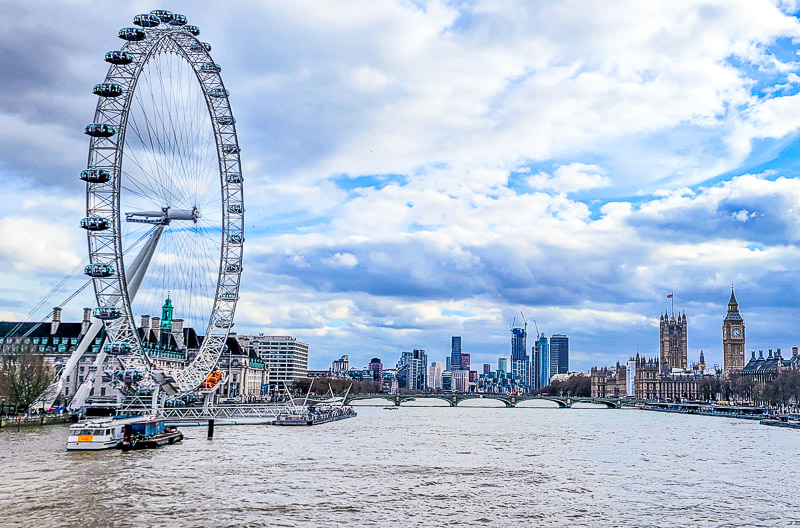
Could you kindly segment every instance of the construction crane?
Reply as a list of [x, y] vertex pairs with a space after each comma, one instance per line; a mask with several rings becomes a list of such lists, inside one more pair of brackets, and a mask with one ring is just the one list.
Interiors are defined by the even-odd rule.
[[536, 324], [535, 318], [533, 321], [536, 329], [536, 332], [537, 340], [540, 336], [540, 334], [537, 323]]
[[521, 316], [524, 323], [525, 336], [527, 336], [527, 325], [528, 323], [524, 316], [524, 315], [521, 310], [520, 312]]

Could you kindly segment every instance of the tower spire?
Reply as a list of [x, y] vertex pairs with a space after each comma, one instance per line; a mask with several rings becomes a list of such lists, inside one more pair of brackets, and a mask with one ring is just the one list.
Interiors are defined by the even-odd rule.
[[728, 305], [728, 311], [738, 311], [738, 302], [736, 299], [734, 291], [734, 284], [732, 281], [731, 286], [731, 294]]
[[160, 326], [160, 328], [165, 329], [172, 329], [173, 311], [174, 309], [170, 297], [170, 293], [169, 291], [164, 304], [162, 307], [162, 316]]

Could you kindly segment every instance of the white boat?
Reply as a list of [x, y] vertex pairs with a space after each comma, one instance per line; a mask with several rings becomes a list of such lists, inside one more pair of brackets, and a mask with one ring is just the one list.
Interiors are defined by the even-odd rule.
[[102, 417], [71, 425], [66, 445], [66, 450], [95, 450], [112, 449], [117, 447], [123, 442], [125, 425], [140, 422], [149, 418], [140, 416], [116, 419]]

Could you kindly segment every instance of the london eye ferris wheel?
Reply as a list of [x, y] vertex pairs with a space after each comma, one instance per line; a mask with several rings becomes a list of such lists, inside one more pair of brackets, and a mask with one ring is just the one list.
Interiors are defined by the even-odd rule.
[[[114, 356], [125, 370], [135, 373], [142, 387], [152, 386], [158, 372], [180, 393], [196, 389], [215, 366], [231, 328], [239, 293], [244, 237], [243, 180], [234, 118], [218, 65], [210, 58], [211, 45], [198, 40], [199, 28], [188, 24], [186, 16], [161, 9], [134, 17], [135, 27], [122, 28], [118, 36], [125, 44], [104, 56], [110, 65], [105, 81], [94, 86], [98, 101], [93, 121], [84, 130], [90, 138], [88, 166], [80, 175], [86, 183], [86, 216], [80, 223], [87, 232], [90, 262], [85, 271], [93, 279], [97, 302], [93, 316], [103, 321], [107, 338], [102, 353]], [[157, 369], [137, 327], [137, 317], [157, 313], [168, 294], [177, 316], [205, 337], [193, 361], [173, 369]]]

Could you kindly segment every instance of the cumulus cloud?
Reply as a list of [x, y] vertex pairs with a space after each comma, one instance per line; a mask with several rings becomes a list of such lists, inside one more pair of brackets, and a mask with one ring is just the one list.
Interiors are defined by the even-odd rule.
[[611, 186], [611, 179], [605, 176], [606, 171], [597, 165], [590, 165], [579, 163], [572, 163], [555, 169], [552, 174], [541, 172], [530, 177], [527, 182], [532, 188], [552, 190], [565, 193], [570, 193], [602, 187]]

